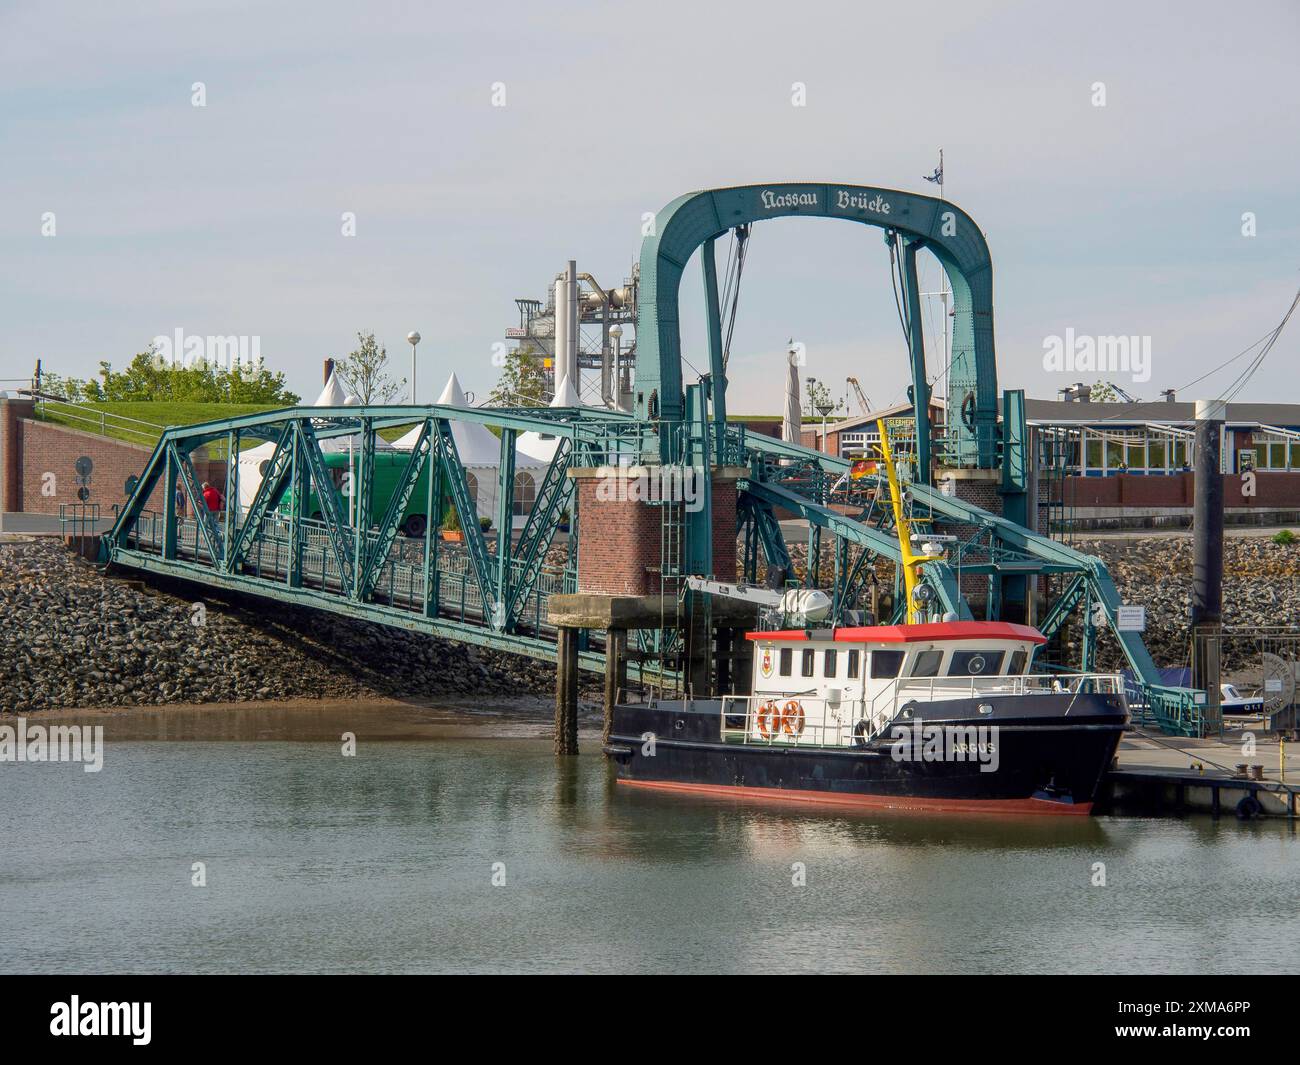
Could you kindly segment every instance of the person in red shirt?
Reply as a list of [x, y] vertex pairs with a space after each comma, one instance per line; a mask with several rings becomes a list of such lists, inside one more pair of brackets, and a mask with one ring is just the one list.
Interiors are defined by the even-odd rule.
[[202, 483], [202, 495], [205, 503], [209, 511], [214, 512], [221, 512], [224, 502], [221, 492], [207, 482]]

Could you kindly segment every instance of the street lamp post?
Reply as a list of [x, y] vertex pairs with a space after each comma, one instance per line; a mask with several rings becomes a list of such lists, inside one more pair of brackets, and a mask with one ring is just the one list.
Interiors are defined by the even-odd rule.
[[421, 338], [419, 331], [413, 331], [408, 334], [406, 339], [412, 348], [410, 401], [413, 406], [416, 401], [416, 350]]
[[817, 403], [817, 409], [822, 417], [821, 450], [827, 453], [827, 417], [834, 409], [834, 405], [829, 403]]

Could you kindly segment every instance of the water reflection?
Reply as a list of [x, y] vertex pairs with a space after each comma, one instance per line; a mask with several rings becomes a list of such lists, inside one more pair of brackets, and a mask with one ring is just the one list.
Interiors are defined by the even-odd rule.
[[[1299, 865], [1295, 827], [1279, 822], [982, 816], [818, 809], [651, 792], [617, 786], [591, 737], [578, 759], [555, 759], [543, 725], [540, 738], [465, 738], [419, 707], [398, 725], [425, 738], [391, 743], [358, 726], [357, 757], [343, 757], [336, 729], [356, 710], [320, 713], [320, 739], [260, 743], [248, 735], [285, 729], [282, 712], [252, 711], [235, 721], [167, 726], [203, 738], [183, 743], [109, 740], [103, 773], [83, 774], [77, 766], [0, 766], [0, 907], [8, 918], [0, 949], [2, 971], [880, 971], [1193, 971], [1237, 968], [1240, 957], [1283, 972], [1300, 956], [1300, 917], [1291, 901]], [[190, 864], [208, 864], [209, 888], [189, 886]], [[1094, 884], [1097, 863], [1105, 864], [1106, 887]]]

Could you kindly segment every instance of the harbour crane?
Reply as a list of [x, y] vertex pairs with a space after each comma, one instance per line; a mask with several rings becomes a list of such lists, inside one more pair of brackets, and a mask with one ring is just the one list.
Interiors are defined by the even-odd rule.
[[846, 381], [852, 388], [864, 415], [870, 413], [870, 405], [867, 398], [864, 393], [857, 378], [853, 376], [847, 376]]

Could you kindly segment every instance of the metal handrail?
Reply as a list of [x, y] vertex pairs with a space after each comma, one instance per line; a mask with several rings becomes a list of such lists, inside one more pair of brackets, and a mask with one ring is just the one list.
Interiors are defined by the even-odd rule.
[[[154, 444], [165, 430], [166, 426], [96, 408], [92, 406], [31, 389], [24, 389], [19, 392], [35, 400], [40, 411], [53, 406], [57, 408], [70, 408], [72, 412], [56, 409], [55, 413], [68, 420], [98, 426], [100, 434], [104, 435], [110, 426], [120, 432], [141, 438], [150, 444]], [[144, 430], [133, 428], [134, 425], [145, 426]]]
[[60, 531], [63, 536], [85, 536], [93, 533], [100, 519], [100, 503], [59, 503], [59, 511]]
[[[1110, 673], [995, 675], [981, 677], [896, 678], [870, 698], [830, 700], [797, 692], [775, 692], [745, 696], [727, 696], [722, 698], [723, 738], [743, 736], [742, 742], [767, 745], [844, 746], [871, 741], [880, 735], [907, 703], [919, 699], [939, 701], [984, 695], [1112, 694], [1125, 698], [1124, 677]], [[758, 712], [772, 702], [781, 708], [788, 701], [798, 701], [805, 714], [805, 728], [795, 736], [783, 729], [769, 739], [758, 736]], [[809, 721], [809, 710], [821, 709], [821, 723]], [[726, 723], [743, 713], [745, 720], [743, 728]], [[854, 735], [861, 721], [868, 723], [861, 735]], [[834, 725], [826, 723], [827, 716], [837, 719]]]

